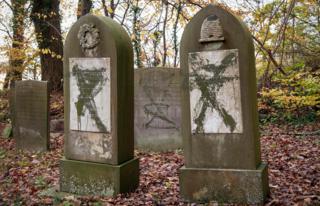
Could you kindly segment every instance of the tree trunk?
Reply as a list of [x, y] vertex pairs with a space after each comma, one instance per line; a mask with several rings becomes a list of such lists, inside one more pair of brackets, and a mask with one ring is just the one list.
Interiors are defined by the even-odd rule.
[[179, 47], [178, 42], [178, 36], [177, 38], [178, 32], [178, 26], [180, 15], [182, 8], [181, 1], [179, 0], [179, 2], [176, 8], [177, 11], [176, 16], [175, 22], [173, 28], [173, 35], [174, 51], [174, 61], [173, 66], [176, 67], [177, 67], [178, 55], [179, 50], [178, 45]]
[[166, 30], [168, 15], [168, 3], [166, 2], [164, 2], [165, 8], [165, 15], [163, 25], [163, 59], [162, 66], [165, 67], [167, 58], [167, 52], [168, 48], [167, 47]]
[[8, 70], [5, 78], [4, 87], [6, 89], [10, 88], [13, 84], [14, 81], [23, 79], [22, 78], [22, 73], [24, 69], [23, 65], [26, 57], [24, 49], [24, 40], [25, 20], [26, 10], [25, 6], [27, 2], [27, 0], [23, 0], [17, 1], [12, 0], [11, 3], [11, 7], [13, 15], [12, 22], [12, 28], [13, 32], [12, 39], [12, 47], [10, 50], [9, 57], [9, 61], [10, 69]]
[[89, 13], [93, 6], [92, 0], [79, 0], [78, 3], [77, 15], [77, 19], [81, 18], [80, 17], [85, 15]]
[[31, 18], [34, 23], [37, 41], [40, 52], [41, 71], [42, 79], [50, 82], [51, 90], [57, 91], [62, 89], [63, 67], [62, 59], [63, 53], [63, 46], [61, 34], [61, 27], [60, 23], [61, 17], [59, 13], [60, 0], [33, 0], [32, 5]]
[[138, 5], [138, 1], [136, 1], [136, 5], [134, 6], [132, 6], [133, 16], [133, 23], [132, 21], [133, 26], [133, 30], [132, 32], [134, 37], [133, 42], [133, 46], [136, 56], [136, 64], [138, 68], [144, 67], [143, 66], [142, 60], [141, 58], [142, 54], [141, 41], [140, 30], [141, 32], [139, 16], [141, 9]]
[[109, 17], [113, 19], [114, 19], [116, 7], [118, 6], [119, 0], [118, 3], [115, 3], [114, 0], [110, 0], [110, 10], [108, 10], [108, 7], [105, 0], [101, 0], [101, 1], [103, 8], [105, 16]]
[[152, 34], [154, 35], [154, 39], [152, 40], [153, 44], [153, 59], [154, 59], [152, 63], [153, 66], [156, 67], [161, 63], [161, 62], [160, 58], [157, 56], [158, 50], [158, 46], [160, 42], [161, 36], [160, 37], [161, 33], [161, 32], [157, 30]]

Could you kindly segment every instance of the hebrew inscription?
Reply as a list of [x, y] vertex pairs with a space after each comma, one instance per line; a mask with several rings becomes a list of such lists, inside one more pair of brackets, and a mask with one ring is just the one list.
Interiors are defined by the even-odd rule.
[[240, 90], [239, 70], [238, 57], [238, 50], [234, 49], [235, 50], [221, 50], [191, 53], [189, 55], [189, 79], [190, 97], [191, 125], [192, 133], [243, 133]]
[[84, 155], [85, 157], [86, 158], [82, 160], [91, 161], [103, 161], [108, 160], [112, 158], [112, 139], [111, 134], [105, 133], [89, 132], [85, 132], [71, 131], [70, 134], [69, 144], [74, 145], [72, 152], [72, 155], [76, 157], [80, 157]]
[[73, 130], [97, 132], [110, 132], [111, 130], [110, 98], [110, 58], [69, 58], [70, 70], [70, 129]]

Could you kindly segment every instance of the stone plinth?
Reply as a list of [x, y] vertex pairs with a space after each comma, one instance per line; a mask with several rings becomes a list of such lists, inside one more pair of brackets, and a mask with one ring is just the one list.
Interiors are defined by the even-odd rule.
[[183, 167], [180, 169], [179, 180], [181, 196], [187, 201], [192, 202], [205, 203], [214, 200], [220, 203], [234, 203], [234, 202], [242, 204], [261, 204], [265, 199], [269, 193], [267, 168], [267, 164], [262, 164], [255, 170], [229, 169], [201, 168], [189, 168]]
[[120, 193], [125, 193], [132, 192], [138, 187], [139, 183], [139, 159], [133, 159], [122, 164], [118, 165], [113, 165], [98, 163], [80, 161], [63, 159], [60, 162], [60, 190], [81, 195], [93, 195], [114, 196]]

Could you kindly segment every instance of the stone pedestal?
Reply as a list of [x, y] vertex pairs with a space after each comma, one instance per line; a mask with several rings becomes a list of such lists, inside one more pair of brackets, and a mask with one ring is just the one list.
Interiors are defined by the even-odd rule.
[[60, 162], [60, 189], [63, 191], [69, 191], [67, 192], [83, 195], [93, 195], [114, 196], [120, 193], [125, 193], [132, 192], [138, 187], [139, 183], [139, 160], [136, 158], [118, 165], [111, 165], [99, 163], [88, 162], [72, 160], [62, 159]]
[[232, 169], [199, 168], [190, 168], [182, 167], [179, 172], [180, 172], [179, 176], [180, 192], [181, 196], [187, 201], [192, 202], [204, 203], [213, 200], [223, 203], [232, 203], [236, 202], [242, 204], [259, 204], [263, 202], [269, 192], [268, 184], [267, 165], [262, 163], [256, 170]]

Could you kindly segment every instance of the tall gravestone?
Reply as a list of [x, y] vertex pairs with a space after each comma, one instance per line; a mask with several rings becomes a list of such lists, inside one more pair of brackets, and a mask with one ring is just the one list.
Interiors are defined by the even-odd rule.
[[182, 197], [188, 201], [205, 202], [212, 200], [220, 202], [254, 204], [259, 204], [263, 202], [268, 193], [267, 165], [261, 162], [257, 107], [254, 46], [250, 33], [244, 24], [237, 18], [219, 6], [211, 5], [198, 12], [186, 27], [181, 42], [181, 66], [183, 74], [182, 111], [182, 130], [185, 160], [185, 165], [180, 171], [180, 189]]
[[150, 151], [165, 151], [174, 150], [182, 147], [181, 124], [180, 90], [181, 86], [180, 87], [181, 70], [176, 68], [142, 68], [134, 70], [135, 76], [135, 129], [135, 144], [137, 148]]
[[15, 88], [11, 90], [10, 97], [12, 122], [13, 126], [13, 134], [16, 141], [17, 148], [22, 150], [36, 152], [41, 152], [49, 150], [49, 93], [48, 82], [42, 81], [27, 80], [25, 81], [15, 81]]
[[138, 186], [139, 178], [139, 161], [134, 156], [134, 145], [133, 114], [134, 110], [133, 99], [134, 86], [133, 81], [133, 52], [129, 36], [121, 26], [110, 18], [90, 15], [86, 15], [78, 20], [71, 28], [66, 39], [64, 50], [64, 84], [65, 106], [65, 157], [61, 160], [60, 171], [60, 190], [78, 194], [91, 194], [113, 196], [119, 193], [130, 192]]
[[14, 80], [10, 86], [9, 95], [9, 108], [11, 124], [12, 132], [12, 136], [14, 137], [17, 132], [18, 131], [13, 131], [17, 129], [16, 125], [15, 127], [15, 119], [14, 121], [15, 115], [15, 105], [14, 107], [15, 99], [15, 83]]

